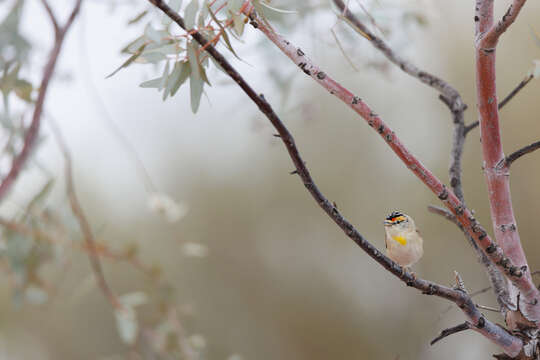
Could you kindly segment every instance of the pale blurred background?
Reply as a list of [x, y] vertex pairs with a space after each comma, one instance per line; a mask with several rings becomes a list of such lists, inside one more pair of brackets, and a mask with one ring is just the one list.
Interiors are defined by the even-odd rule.
[[[151, 66], [134, 65], [108, 80], [103, 79], [125, 59], [118, 51], [141, 32], [140, 27], [126, 27], [126, 22], [142, 7], [118, 6], [113, 10], [106, 1], [85, 1], [81, 16], [67, 39], [58, 69], [59, 75], [49, 91], [46, 109], [59, 123], [73, 155], [78, 194], [99, 239], [120, 246], [137, 242], [142, 262], [161, 264], [164, 278], [175, 287], [178, 307], [189, 309], [181, 318], [187, 335], [200, 334], [205, 340], [203, 359], [226, 359], [235, 353], [245, 360], [294, 359], [486, 359], [499, 350], [478, 334], [461, 332], [431, 347], [428, 343], [444, 328], [465, 320], [457, 309], [445, 313], [448, 302], [418, 293], [387, 273], [341, 232], [313, 201], [297, 177], [288, 174], [294, 167], [270, 125], [238, 88], [222, 76], [215, 76], [196, 116], [190, 111], [187, 86], [165, 103], [156, 90], [138, 88], [138, 84], [155, 75]], [[471, 291], [489, 285], [484, 272], [457, 226], [425, 211], [428, 204], [438, 204], [437, 198], [396, 158], [384, 142], [360, 118], [298, 70], [248, 26], [245, 44], [236, 43], [235, 50], [250, 65], [232, 60], [258, 92], [263, 92], [290, 128], [318, 186], [371, 242], [384, 250], [382, 219], [392, 210], [401, 209], [414, 217], [425, 238], [425, 255], [415, 269], [420, 277], [449, 285], [457, 269]], [[44, 306], [14, 306], [7, 279], [1, 278], [0, 359], [106, 359], [127, 351], [118, 334], [110, 306], [95, 287], [78, 297], [74, 294], [91, 273], [85, 254], [76, 253], [68, 270], [51, 267], [49, 280], [59, 287], [57, 296]], [[360, 73], [353, 70], [343, 58], [328, 30], [336, 20], [329, 11], [318, 16], [319, 21], [292, 29], [276, 27], [336, 79], [368, 102], [421, 161], [446, 183], [452, 127], [451, 116], [434, 91], [390, 67], [385, 74], [362, 66], [363, 52], [352, 55], [360, 62]], [[469, 107], [465, 121], [475, 121], [473, 1], [429, 1], [428, 27], [407, 29], [397, 48], [420, 67], [450, 81], [462, 94]], [[504, 35], [498, 50], [498, 91], [501, 98], [517, 85], [540, 54], [530, 29], [540, 30], [540, 4], [530, 0], [510, 32]], [[540, 153], [526, 156], [512, 167], [512, 192], [519, 228], [531, 268], [540, 269], [540, 248], [535, 230], [540, 209]], [[185, 217], [173, 225], [148, 209], [148, 194], [135, 164], [109, 130], [87, 86], [92, 80], [116, 124], [136, 148], [157, 188], [190, 208]], [[507, 153], [540, 139], [540, 85], [533, 81], [502, 112], [504, 146]], [[467, 202], [487, 229], [491, 229], [477, 129], [468, 137], [464, 159], [464, 186]], [[49, 203], [69, 214], [63, 186], [62, 158], [45, 125], [47, 139], [35, 158], [59, 179]], [[143, 276], [129, 265], [104, 260], [106, 275], [114, 291], [119, 294], [148, 289]], [[50, 27], [38, 1], [28, 1], [25, 30], [44, 56], [51, 42]], [[38, 171], [28, 170], [2, 207], [7, 208], [25, 200], [44, 180]], [[289, 99], [283, 106], [279, 87], [269, 80], [269, 68], [292, 81]], [[205, 257], [186, 256], [182, 249], [184, 243], [197, 243], [208, 249]], [[366, 57], [380, 60], [362, 38], [355, 37]], [[61, 14], [72, 5], [68, 0], [52, 1]], [[477, 298], [484, 305], [496, 305], [490, 292]], [[499, 1], [498, 15], [502, 13], [508, 1]], [[492, 320], [503, 323], [498, 314], [487, 313]], [[145, 320], [145, 306], [138, 314]], [[293, 9], [297, 0], [286, 6]]]

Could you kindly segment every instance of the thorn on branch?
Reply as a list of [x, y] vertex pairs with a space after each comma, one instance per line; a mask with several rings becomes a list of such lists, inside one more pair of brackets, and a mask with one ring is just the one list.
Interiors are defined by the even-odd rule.
[[457, 271], [454, 271], [455, 278], [456, 284], [456, 289], [457, 289], [465, 293], [467, 293], [464, 282], [460, 275]]
[[430, 342], [430, 345], [433, 345], [444, 338], [462, 331], [468, 330], [472, 328], [472, 326], [469, 322], [465, 322], [463, 323], [453, 327], [442, 330], [439, 336], [434, 339]]

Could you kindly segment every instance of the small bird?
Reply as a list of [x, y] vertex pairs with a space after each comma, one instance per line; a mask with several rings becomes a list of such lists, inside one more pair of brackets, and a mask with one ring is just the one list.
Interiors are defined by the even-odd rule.
[[384, 221], [386, 237], [385, 240], [388, 257], [403, 267], [407, 269], [420, 260], [423, 254], [423, 240], [418, 231], [412, 218], [409, 216], [399, 211], [393, 211]]

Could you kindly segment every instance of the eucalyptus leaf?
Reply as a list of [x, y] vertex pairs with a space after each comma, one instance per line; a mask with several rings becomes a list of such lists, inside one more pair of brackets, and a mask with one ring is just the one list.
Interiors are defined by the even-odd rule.
[[182, 62], [180, 66], [181, 66], [181, 72], [179, 77], [175, 81], [171, 81], [171, 83], [170, 96], [174, 96], [183, 83], [185, 82], [190, 75], [191, 71], [190, 63], [188, 62]]
[[142, 88], [154, 88], [158, 89], [160, 86], [162, 81], [161, 77], [159, 78], [157, 78], [149, 80], [144, 82], [139, 85]]
[[146, 44], [143, 43], [136, 51], [133, 55], [129, 57], [126, 61], [110, 74], [105, 78], [110, 78], [123, 68], [127, 67], [128, 66], [136, 60], [143, 52], [145, 48]]
[[162, 75], [160, 84], [158, 90], [160, 91], [166, 87], [169, 74], [169, 69], [170, 65], [168, 61], [167, 62], [165, 66], [164, 71]]
[[154, 29], [151, 25], [152, 24], [147, 24], [144, 31], [144, 34], [146, 38], [156, 43], [161, 43], [162, 37], [160, 32]]
[[128, 25], [136, 24], [137, 23], [148, 14], [148, 10], [145, 10], [138, 14], [133, 18], [128, 21]]
[[184, 18], [187, 29], [191, 29], [194, 27], [195, 23], [196, 16], [199, 6], [199, 4], [198, 0], [192, 0], [185, 9]]
[[137, 62], [144, 63], [154, 63], [154, 64], [166, 59], [166, 57], [164, 54], [157, 52], [147, 52], [149, 53], [144, 53], [139, 56], [136, 60]]
[[230, 11], [234, 13], [238, 13], [240, 10], [243, 4], [244, 0], [229, 0], [228, 5], [228, 11]]

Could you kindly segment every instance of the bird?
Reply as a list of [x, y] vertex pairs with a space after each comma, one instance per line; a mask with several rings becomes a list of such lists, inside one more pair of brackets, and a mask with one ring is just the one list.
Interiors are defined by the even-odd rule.
[[394, 211], [384, 219], [385, 235], [385, 241], [387, 256], [398, 264], [403, 267], [405, 271], [410, 270], [410, 267], [419, 261], [423, 254], [423, 240], [412, 218], [401, 211]]

